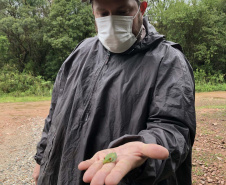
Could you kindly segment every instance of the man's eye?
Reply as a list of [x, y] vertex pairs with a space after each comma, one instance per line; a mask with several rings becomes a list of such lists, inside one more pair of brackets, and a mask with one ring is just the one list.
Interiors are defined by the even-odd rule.
[[127, 11], [120, 11], [116, 14], [121, 15], [128, 15], [130, 13]]
[[104, 12], [100, 14], [102, 18], [103, 17], [108, 16], [110, 14], [108, 12]]

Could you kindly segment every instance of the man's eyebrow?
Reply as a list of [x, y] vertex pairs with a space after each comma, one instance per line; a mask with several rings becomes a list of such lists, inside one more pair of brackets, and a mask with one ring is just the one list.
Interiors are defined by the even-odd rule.
[[[118, 6], [117, 10], [129, 10], [133, 9], [133, 7], [129, 5], [127, 6], [123, 5], [119, 7]], [[107, 10], [101, 7], [97, 7], [96, 10], [99, 11], [105, 11]]]
[[133, 7], [129, 5], [126, 6], [124, 5], [121, 6], [116, 9], [121, 10], [131, 10]]
[[99, 7], [97, 7], [96, 10], [99, 11], [106, 11], [106, 9]]

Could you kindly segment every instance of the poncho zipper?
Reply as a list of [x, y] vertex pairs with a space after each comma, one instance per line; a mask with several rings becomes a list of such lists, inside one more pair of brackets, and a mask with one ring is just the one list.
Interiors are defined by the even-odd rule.
[[[87, 106], [87, 108], [85, 110], [83, 115], [85, 115], [85, 122], [87, 122], [90, 114], [91, 103], [92, 97], [95, 91], [97, 82], [101, 73], [104, 68], [108, 63], [110, 58], [110, 52], [108, 52], [107, 55], [107, 57], [104, 63], [101, 67], [97, 76], [96, 80], [95, 80], [91, 95], [90, 96]], [[47, 165], [50, 163], [46, 162], [43, 170], [43, 173], [45, 173]], [[48, 155], [48, 159], [50, 155], [51, 157], [52, 147], [51, 145], [51, 147]], [[55, 134], [52, 140], [52, 145], [53, 145], [54, 140], [55, 138]]]
[[104, 63], [101, 67], [96, 79], [94, 83], [94, 84], [91, 95], [88, 102], [87, 107], [85, 110], [83, 115], [85, 115], [85, 122], [87, 122], [90, 115], [91, 101], [96, 88], [97, 82], [101, 73], [104, 68], [108, 63], [110, 58], [110, 52], [107, 52], [107, 58], [106, 58]]
[[[98, 74], [96, 79], [94, 83], [93, 89], [88, 102], [87, 107], [85, 110], [83, 115], [85, 115], [85, 122], [87, 122], [90, 114], [91, 103], [92, 97], [95, 91], [97, 82], [101, 73], [104, 68], [108, 63], [110, 58], [110, 52], [108, 52], [107, 55], [107, 57], [104, 63], [101, 67]], [[47, 165], [50, 163], [48, 162], [46, 162], [43, 170], [43, 173], [45, 173]], [[49, 156], [51, 156], [52, 148], [53, 147], [51, 146], [48, 156], [47, 160], [48, 158], [49, 160]], [[54, 141], [55, 137], [55, 134], [52, 140], [52, 146]]]

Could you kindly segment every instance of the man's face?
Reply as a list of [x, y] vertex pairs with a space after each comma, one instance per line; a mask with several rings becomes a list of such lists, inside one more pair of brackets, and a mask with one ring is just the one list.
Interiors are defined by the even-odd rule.
[[[93, 0], [93, 13], [96, 19], [97, 18], [113, 15], [128, 16], [135, 16], [139, 8], [137, 2], [134, 0]], [[137, 36], [143, 23], [143, 16], [141, 12], [139, 11], [136, 17], [134, 18], [133, 23], [132, 31], [135, 36]]]

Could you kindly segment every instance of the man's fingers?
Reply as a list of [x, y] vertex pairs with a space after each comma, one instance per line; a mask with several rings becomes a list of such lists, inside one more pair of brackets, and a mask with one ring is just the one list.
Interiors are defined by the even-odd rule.
[[120, 161], [119, 161], [109, 174], [106, 178], [105, 180], [105, 184], [108, 185], [117, 185], [128, 172], [132, 170], [133, 167], [130, 161], [128, 160], [122, 160]]
[[98, 171], [100, 170], [103, 165], [103, 161], [98, 161], [96, 162], [95, 162], [88, 168], [83, 177], [83, 181], [87, 183], [90, 183], [92, 179], [97, 172]]
[[143, 144], [141, 148], [141, 152], [146, 156], [153, 159], [158, 159], [162, 160], [168, 158], [169, 154], [168, 150], [166, 148], [156, 144]]
[[37, 183], [40, 171], [40, 165], [36, 164], [35, 169], [34, 167], [33, 178], [34, 180], [36, 185], [37, 185]]
[[[115, 164], [116, 163], [107, 163], [105, 164], [104, 164], [100, 170], [96, 173], [92, 180], [90, 185], [102, 185], [104, 184], [108, 185], [105, 182], [105, 180], [108, 175], [112, 170], [113, 168], [114, 170]], [[113, 185], [115, 184], [110, 184]]]
[[[97, 153], [92, 159], [81, 162], [78, 166], [79, 171], [80, 170], [87, 170], [84, 175], [83, 180], [84, 182], [89, 183], [92, 185], [104, 184], [109, 185], [117, 185], [128, 172], [135, 168], [139, 166], [148, 158], [157, 159], [162, 159], [160, 160], [166, 159], [169, 155], [169, 153], [167, 149], [159, 145], [155, 144], [145, 144], [140, 142], [138, 143], [134, 143], [132, 150], [130, 144], [123, 146], [125, 149], [116, 151], [117, 153], [118, 154], [127, 149], [127, 152], [131, 150], [131, 155], [119, 155], [119, 156], [116, 163], [108, 163], [103, 165], [103, 161], [104, 157], [111, 151], [106, 151]], [[136, 148], [136, 150], [133, 149]]]
[[95, 161], [92, 159], [88, 160], [82, 162], [78, 165], [78, 169], [82, 171], [88, 169]]

